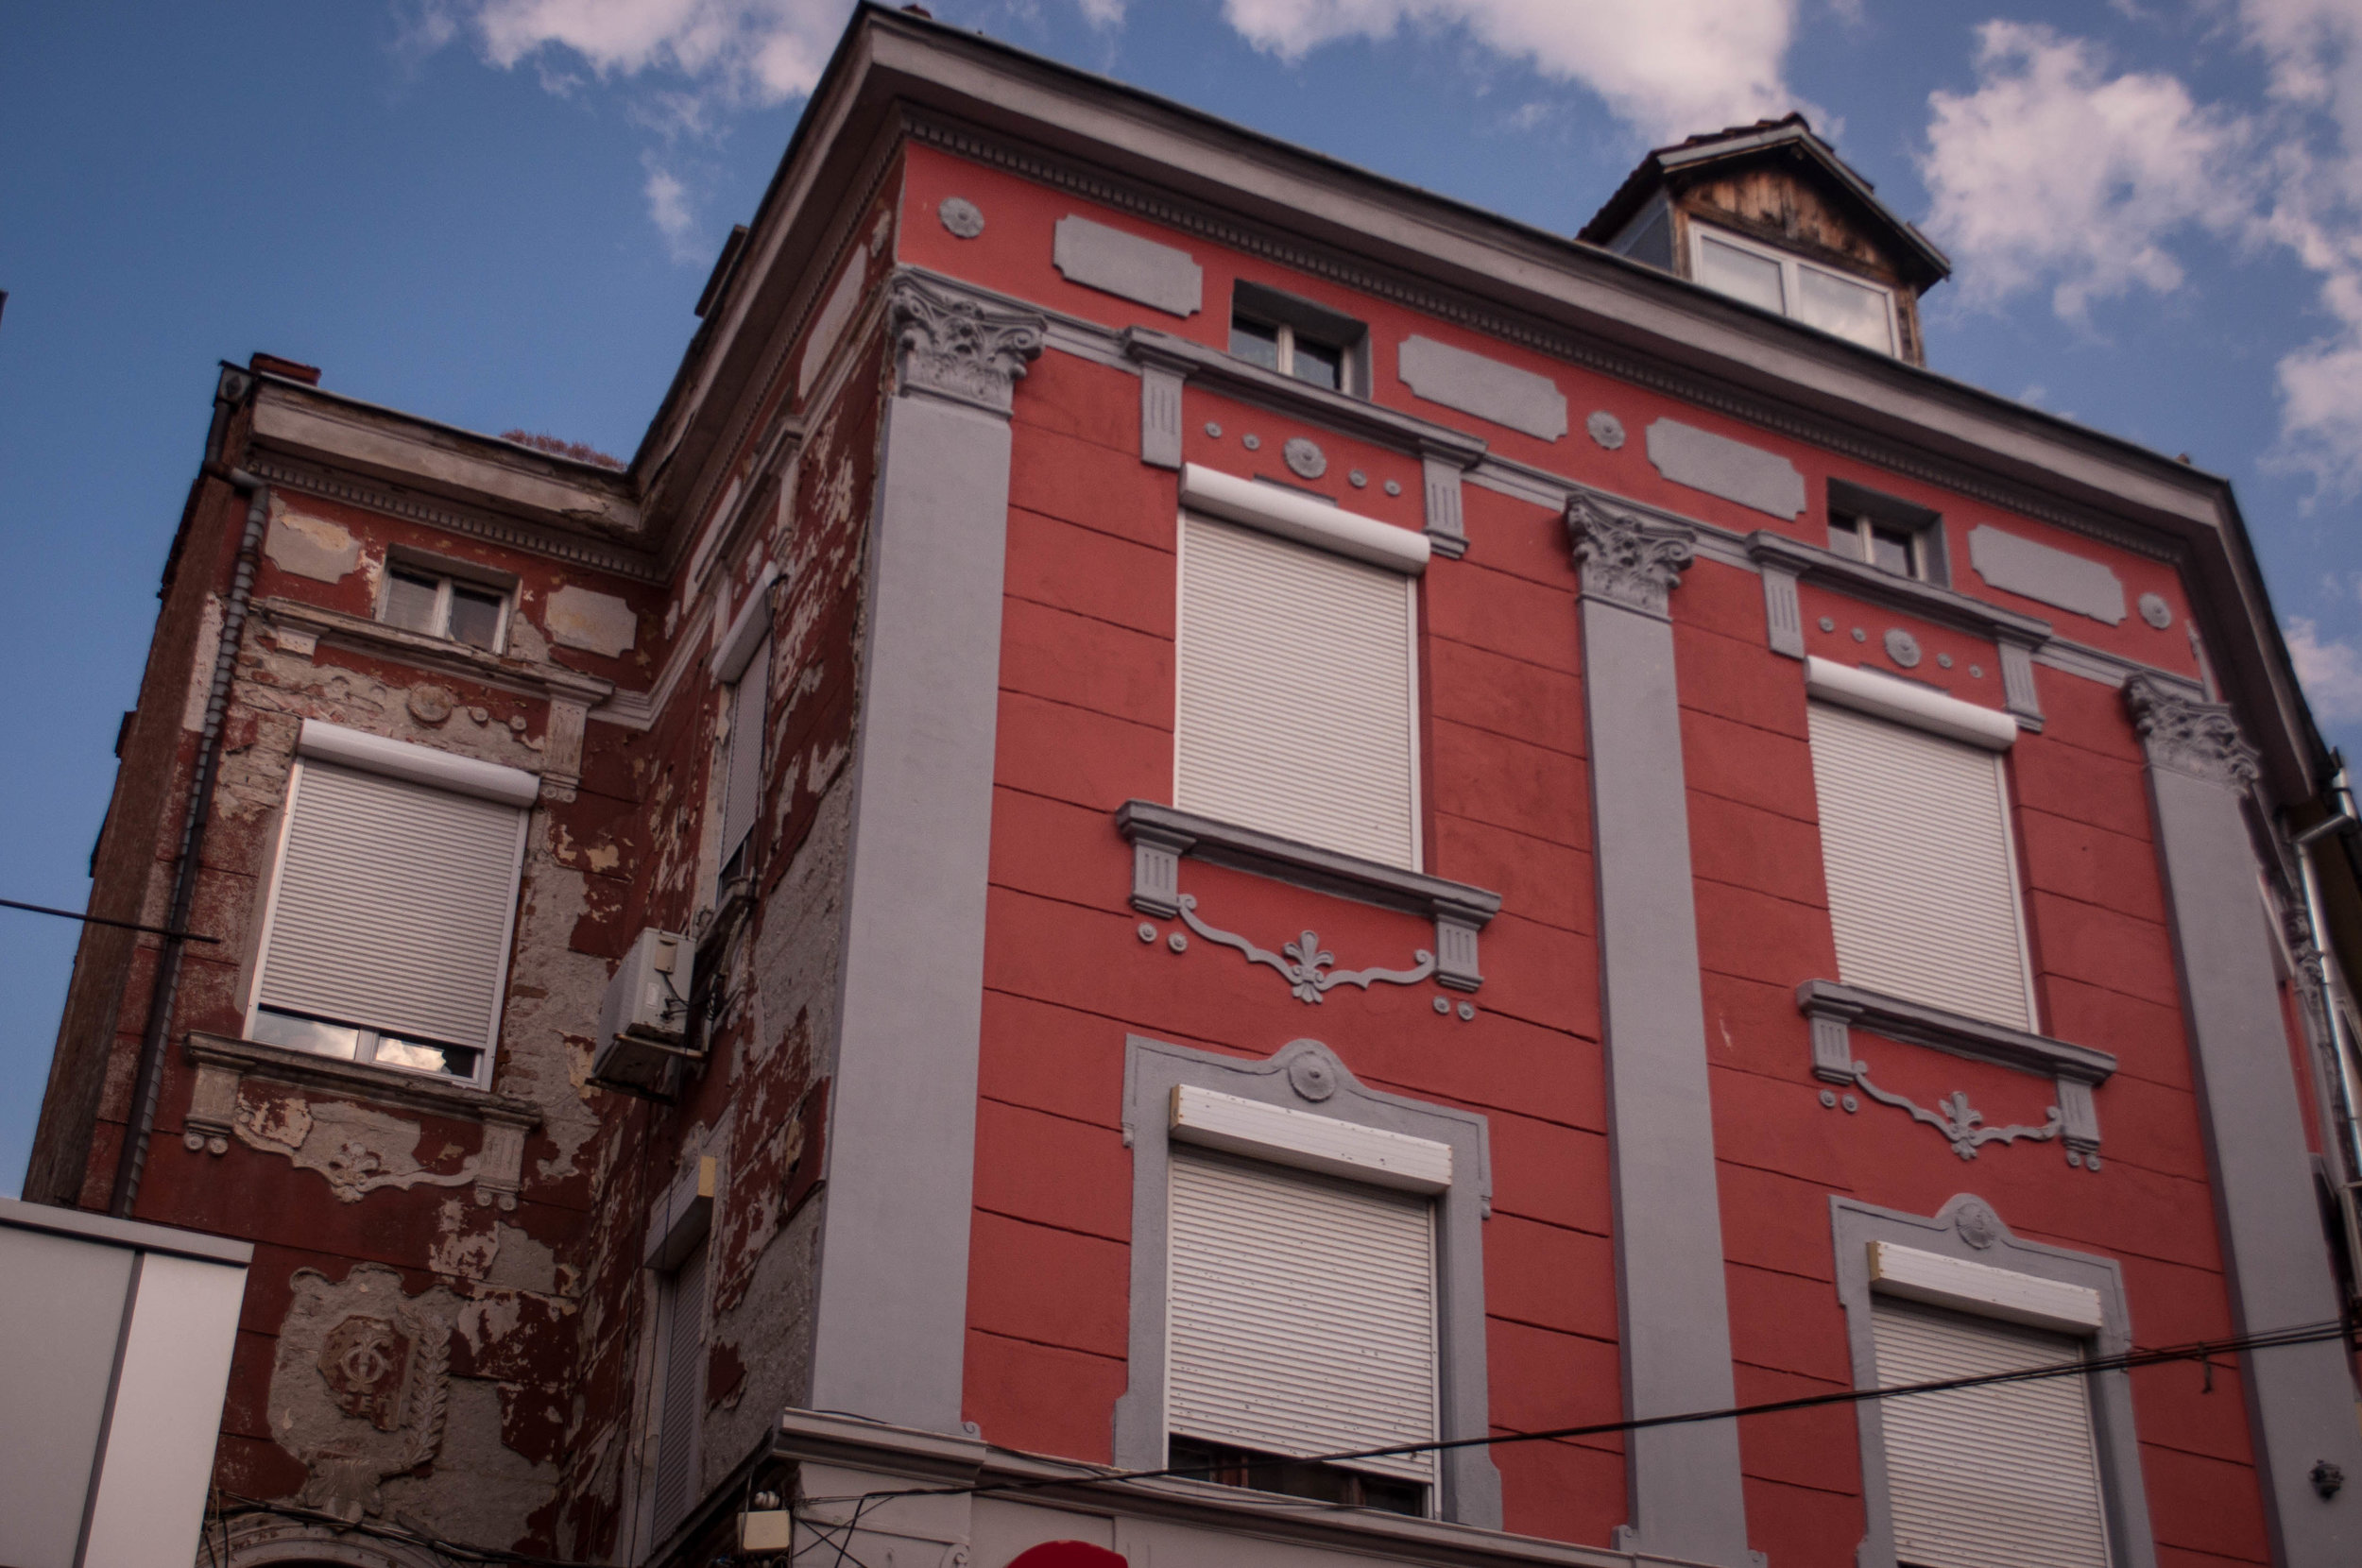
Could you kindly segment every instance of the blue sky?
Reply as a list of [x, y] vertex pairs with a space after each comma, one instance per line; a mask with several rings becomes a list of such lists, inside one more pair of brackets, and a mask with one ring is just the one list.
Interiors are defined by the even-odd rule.
[[[849, 9], [847, 0], [411, 0], [131, 6], [88, 1], [11, 9], [0, 83], [0, 631], [25, 664], [1, 693], [1, 896], [77, 907], [111, 778], [118, 715], [134, 700], [163, 561], [206, 429], [214, 361], [264, 349], [322, 366], [330, 388], [485, 431], [522, 426], [630, 453], [692, 331], [693, 302], [721, 238], [752, 210]], [[938, 0], [936, 15], [1423, 186], [1565, 232], [1578, 228], [1652, 142], [1802, 106], [1892, 205], [1949, 248], [1958, 271], [1927, 302], [1933, 366], [2194, 461], [2234, 478], [2318, 709], [2333, 737], [2362, 738], [2362, 0], [2096, 0], [2034, 7], [1800, 0]], [[17, 1190], [72, 955], [71, 925], [0, 911], [0, 1193]]]

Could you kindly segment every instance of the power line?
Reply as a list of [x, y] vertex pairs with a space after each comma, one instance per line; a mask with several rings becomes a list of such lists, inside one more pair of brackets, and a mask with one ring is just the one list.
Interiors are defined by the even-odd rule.
[[[1292, 1463], [1331, 1464], [1478, 1447], [1608, 1435], [1668, 1426], [1734, 1419], [2192, 1361], [2210, 1363], [2215, 1356], [2347, 1338], [2349, 1327], [2341, 1319], [2217, 1341], [2203, 1341], [1965, 1377], [1868, 1389], [1847, 1389], [1747, 1406], [1560, 1427], [1538, 1431], [1394, 1445], [1316, 1456], [1285, 1457]], [[1220, 1467], [1202, 1464], [935, 1488], [914, 1488], [845, 1496], [806, 1499], [803, 1506], [852, 1502], [864, 1508], [869, 1502], [918, 1496], [979, 1495], [1163, 1478], [1202, 1478]]]
[[166, 928], [92, 915], [64, 909], [0, 898], [0, 907], [59, 917], [80, 922], [218, 946], [221, 939]]

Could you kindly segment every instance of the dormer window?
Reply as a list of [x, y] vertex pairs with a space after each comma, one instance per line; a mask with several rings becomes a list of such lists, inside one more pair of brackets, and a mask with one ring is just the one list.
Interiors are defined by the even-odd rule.
[[1883, 352], [1896, 351], [1893, 292], [1728, 232], [1692, 224], [1694, 274], [1697, 281], [1724, 294]]
[[1241, 281], [1234, 289], [1229, 351], [1237, 357], [1318, 387], [1367, 397], [1366, 350], [1367, 331], [1363, 324], [1305, 299]]

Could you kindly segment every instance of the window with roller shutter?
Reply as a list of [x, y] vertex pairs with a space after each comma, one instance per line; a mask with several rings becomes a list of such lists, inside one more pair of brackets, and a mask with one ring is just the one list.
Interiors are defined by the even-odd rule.
[[[1175, 1447], [1293, 1457], [1433, 1440], [1437, 1434], [1437, 1310], [1433, 1204], [1423, 1196], [1219, 1155], [1176, 1151], [1171, 1162], [1167, 1424]], [[1429, 1453], [1354, 1461], [1351, 1468], [1399, 1485], [1391, 1492], [1423, 1513], [1436, 1458]]]
[[661, 1359], [654, 1505], [655, 1529], [659, 1538], [674, 1526], [696, 1494], [695, 1451], [701, 1391], [709, 1246], [702, 1240], [672, 1272], [662, 1277], [659, 1302]]
[[725, 875], [729, 875], [740, 859], [759, 812], [772, 639], [765, 635], [729, 691], [729, 714], [727, 758], [723, 775], [723, 824], [720, 855]]
[[1415, 579], [1404, 572], [1237, 524], [1188, 513], [1181, 527], [1175, 806], [1306, 844], [1415, 870], [1420, 860], [1415, 747]]
[[[520, 805], [304, 755], [292, 770], [248, 1028], [255, 1040], [323, 1054], [484, 1082], [497, 1036], [528, 813]], [[423, 751], [372, 739], [375, 747]]]
[[2036, 1027], [2002, 758], [1994, 751], [1826, 703], [1809, 706], [1810, 734], [1829, 906], [1840, 978], [1843, 982], [2025, 1031]]

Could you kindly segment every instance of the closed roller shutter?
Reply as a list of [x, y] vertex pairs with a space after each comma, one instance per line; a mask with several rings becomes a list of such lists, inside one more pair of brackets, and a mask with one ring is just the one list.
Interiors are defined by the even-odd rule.
[[[1171, 1167], [1168, 1423], [1171, 1432], [1275, 1455], [1302, 1457], [1434, 1440], [1436, 1430], [1436, 1315], [1431, 1206], [1425, 1199], [1269, 1167], [1175, 1152]], [[1354, 1461], [1361, 1469], [1430, 1482], [1432, 1455]]]
[[662, 1385], [659, 1429], [655, 1508], [658, 1532], [668, 1530], [693, 1499], [695, 1437], [701, 1392], [702, 1337], [709, 1249], [701, 1242], [669, 1279], [665, 1293]]
[[1845, 982], [2020, 1029], [2032, 1029], [2021, 915], [2000, 758], [1998, 754], [1818, 702], [1808, 711], [1829, 902], [1840, 979]]
[[[2109, 1558], [2088, 1389], [2082, 1377], [2057, 1378], [1886, 1400], [1880, 1406], [1899, 1562], [1916, 1568], [2107, 1568]], [[2018, 1325], [1874, 1299], [1873, 1322], [1881, 1387], [1979, 1375], [2073, 1360], [2082, 1353], [2078, 1340]]]
[[770, 638], [764, 638], [731, 690], [725, 782], [721, 861], [726, 866], [746, 839], [756, 818], [762, 784], [762, 767], [769, 679]]
[[1225, 821], [1399, 866], [1417, 866], [1412, 658], [1414, 581], [1395, 571], [1225, 523], [1187, 515], [1182, 533], [1176, 806]]
[[297, 768], [257, 997], [263, 1005], [411, 1038], [485, 1048], [492, 1046], [508, 948], [526, 813], [516, 808], [306, 758]]

